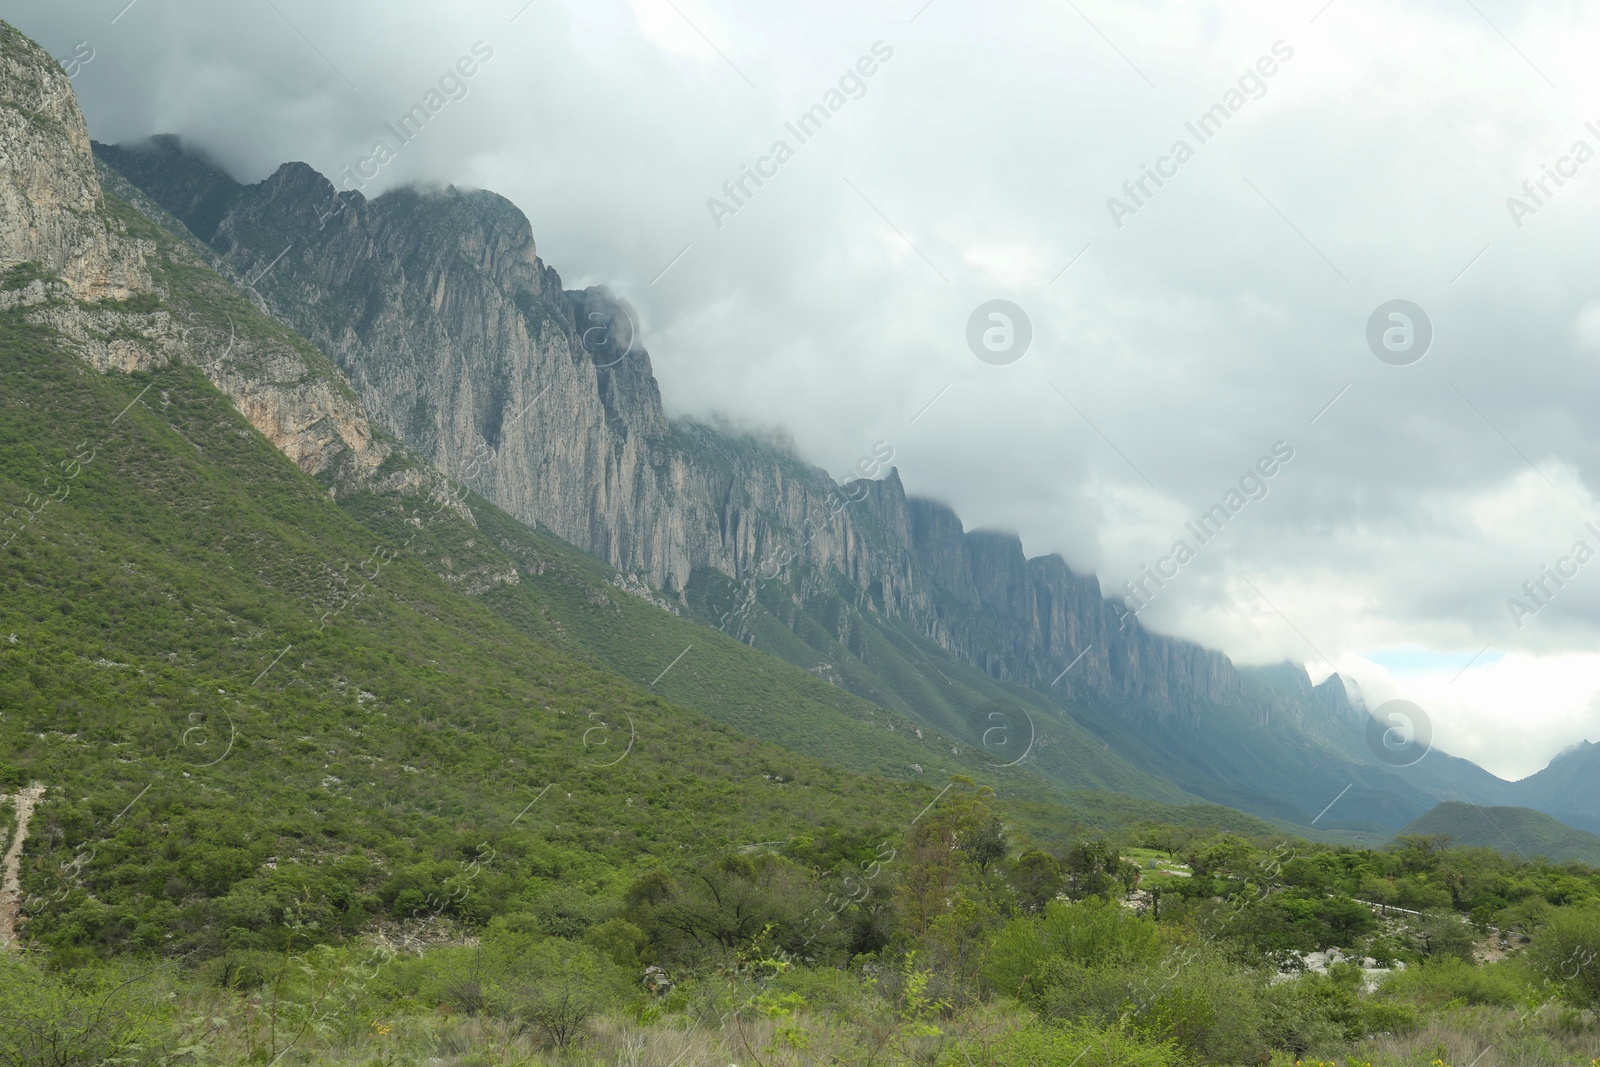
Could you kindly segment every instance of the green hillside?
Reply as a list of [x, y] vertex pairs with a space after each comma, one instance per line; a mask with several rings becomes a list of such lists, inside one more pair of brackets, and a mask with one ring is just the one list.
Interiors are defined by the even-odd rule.
[[[1057, 845], [1142, 818], [1268, 834], [1270, 825], [1212, 807], [1183, 808], [1107, 795], [1134, 772], [1094, 753], [1073, 753], [1084, 775], [1066, 792], [995, 752], [927, 730], [793, 666], [616, 588], [602, 565], [471, 498], [476, 526], [449, 508], [442, 483], [431, 495], [367, 489], [339, 498], [278, 454], [195, 369], [177, 366], [129, 377], [89, 373], [58, 336], [10, 311], [0, 322], [6, 381], [0, 412], [0, 494], [24, 502], [56, 495], [0, 551], [0, 788], [44, 784], [23, 864], [27, 937], [64, 954], [135, 945], [201, 957], [271, 948], [291, 936], [285, 909], [333, 939], [420, 913], [468, 923], [533, 907], [556, 882], [613, 897], [639, 869], [756, 842], [881, 840], [898, 832], [959, 772], [996, 785], [1023, 837]], [[287, 338], [168, 234], [114, 199], [109, 206], [131, 233], [155, 243], [154, 270], [174, 316], [220, 336]], [[397, 451], [384, 477], [401, 475], [410, 463]]]
[[[0, 863], [0, 1067], [665, 1067], [752, 1064], [768, 1067], [1253, 1067], [1462, 1064], [1593, 1062], [1600, 987], [1600, 872], [1411, 837], [1384, 848], [1315, 845], [1151, 776], [1185, 734], [1117, 756], [1086, 711], [997, 681], [888, 621], [869, 593], [803, 577], [805, 599], [768, 594], [737, 637], [707, 626], [709, 580], [686, 610], [549, 535], [523, 526], [382, 435], [375, 449], [340, 370], [206, 266], [209, 254], [115, 198], [79, 213], [115, 245], [137, 239], [157, 290], [88, 305], [34, 262], [0, 270]], [[15, 144], [19, 119], [50, 134], [75, 117], [65, 73], [42, 50], [0, 21], [0, 170], [19, 159], [69, 161], [77, 137]], [[1231, 720], [1197, 754], [1200, 762], [1256, 760], [1229, 753]], [[1308, 969], [1309, 954], [1337, 950], [1355, 962]], [[43, 125], [12, 96], [56, 111]]]
[[[437, 545], [472, 537], [471, 527], [435, 499], [396, 496], [414, 537], [379, 539], [269, 445], [197, 371], [183, 366], [131, 377], [90, 373], [51, 333], [11, 312], [1, 316], [0, 495], [13, 502], [49, 500], [0, 551], [0, 779], [9, 792], [35, 780], [46, 785], [24, 861], [29, 936], [62, 951], [136, 944], [202, 954], [270, 946], [285, 935], [285, 908], [332, 936], [436, 908], [465, 921], [524, 905], [555, 879], [597, 890], [641, 867], [697, 851], [832, 831], [864, 840], [904, 823], [936, 794], [930, 785], [869, 780], [752, 739], [525, 634], [438, 576]], [[231, 320], [239, 331], [277, 331], [230, 291], [175, 311]], [[182, 277], [166, 272], [174, 293], [195, 295]]]
[[1400, 830], [1396, 837], [1423, 835], [1448, 837], [1455, 846], [1491, 848], [1509, 857], [1527, 859], [1541, 857], [1558, 862], [1574, 861], [1592, 866], [1600, 866], [1600, 837], [1586, 831], [1572, 828], [1541, 812], [1522, 807], [1482, 807], [1452, 800], [1441, 804]]

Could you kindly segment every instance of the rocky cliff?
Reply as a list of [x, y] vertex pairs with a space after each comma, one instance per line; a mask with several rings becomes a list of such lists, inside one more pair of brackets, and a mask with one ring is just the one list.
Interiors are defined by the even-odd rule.
[[1011, 535], [967, 531], [947, 506], [907, 498], [897, 476], [856, 484], [853, 503], [828, 476], [773, 443], [668, 419], [633, 312], [603, 289], [564, 292], [558, 274], [539, 259], [530, 223], [511, 203], [489, 192], [405, 189], [374, 199], [335, 187], [304, 164], [287, 164], [261, 184], [242, 186], [169, 137], [143, 146], [98, 148], [103, 160], [185, 222], [276, 313], [336, 360], [374, 416], [409, 445], [519, 518], [552, 532], [680, 600], [700, 572], [710, 571], [750, 588], [779, 565], [796, 598], [830, 574], [854, 584], [860, 608], [892, 615], [993, 676], [1045, 688], [1082, 653], [1083, 657], [1054, 691], [1113, 694], [1155, 714], [1197, 717], [1206, 705], [1238, 698], [1240, 678], [1221, 654], [1121, 625], [1093, 577], [1075, 574], [1057, 556], [1028, 560]]
[[67, 75], [47, 53], [7, 24], [0, 22], [0, 274], [0, 310], [23, 306], [29, 318], [54, 328], [98, 371], [131, 373], [175, 361], [199, 366], [264, 435], [312, 474], [337, 471], [358, 479], [375, 471], [389, 449], [375, 440], [359, 400], [318, 354], [289, 333], [242, 330], [230, 326], [229, 303], [240, 298], [219, 280], [212, 288], [184, 268], [197, 262], [197, 250], [160, 241], [145, 220], [104, 196], [87, 131]]
[[0, 271], [31, 261], [44, 273], [61, 278], [77, 299], [125, 298], [152, 288], [139, 245], [128, 240], [105, 211], [86, 128], [67, 75], [47, 53], [7, 24], [0, 22], [0, 174]]

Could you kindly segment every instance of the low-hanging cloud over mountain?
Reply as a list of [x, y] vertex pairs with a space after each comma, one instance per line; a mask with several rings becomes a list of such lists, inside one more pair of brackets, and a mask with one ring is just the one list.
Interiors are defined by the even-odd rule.
[[[970, 521], [1020, 530], [1030, 552], [1058, 551], [1118, 594], [1281, 440], [1295, 457], [1149, 600], [1139, 619], [1256, 663], [1292, 657], [1320, 674], [1336, 667], [1431, 707], [1439, 744], [1509, 776], [1526, 773], [1595, 728], [1600, 565], [1579, 566], [1529, 614], [1511, 608], [1599, 522], [1595, 397], [1600, 346], [1595, 71], [1586, 54], [1598, 14], [1574, 5], [1325, 2], [1004, 4], [941, 0], [777, 8], [738, 0], [480, 0], [448, 4], [280, 1], [221, 6], [192, 0], [9, 0], [0, 12], [64, 61], [98, 140], [177, 133], [247, 181], [297, 158], [372, 195], [402, 182], [443, 180], [501, 191], [531, 216], [542, 255], [575, 284], [607, 282], [638, 306], [663, 390], [673, 408], [787, 425], [804, 454], [841, 473], [874, 442], [888, 441], [911, 489], [948, 500]], [[968, 339], [987, 330], [1023, 352], [980, 358]], [[1013, 302], [1027, 322], [996, 321], [973, 312], [993, 299]]]

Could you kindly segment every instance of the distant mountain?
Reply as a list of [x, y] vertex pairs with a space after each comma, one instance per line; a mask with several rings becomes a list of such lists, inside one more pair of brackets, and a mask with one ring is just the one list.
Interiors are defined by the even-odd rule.
[[169, 136], [137, 146], [95, 146], [109, 188], [193, 236], [263, 309], [312, 342], [339, 364], [376, 424], [522, 522], [590, 553], [677, 612], [772, 653], [861, 699], [1006, 761], [1027, 754], [1029, 766], [1065, 791], [1110, 789], [1167, 804], [1204, 800], [1316, 832], [1386, 835], [1447, 799], [1508, 803], [1510, 784], [1440, 752], [1402, 770], [1381, 763], [1367, 743], [1366, 716], [1336, 677], [1315, 688], [1299, 666], [1242, 671], [1216, 650], [1149, 632], [1107, 599], [1096, 577], [1074, 573], [1059, 556], [1026, 557], [1015, 535], [969, 530], [947, 505], [906, 495], [886, 442], [865, 449], [859, 480], [840, 485], [781, 441], [668, 416], [631, 308], [602, 288], [571, 292], [538, 256], [529, 219], [492, 192], [406, 188], [369, 199], [293, 162], [256, 185], [241, 184]]
[[1490, 848], [1514, 858], [1530, 859], [1541, 856], [1557, 862], [1576, 861], [1592, 866], [1600, 865], [1600, 836], [1564, 825], [1548, 814], [1525, 807], [1481, 807], [1453, 800], [1440, 805], [1400, 830], [1397, 835], [1446, 835], [1455, 846], [1473, 846]]
[[[632, 880], [641, 868], [809, 832], [851, 842], [880, 840], [922, 812], [955, 770], [982, 774], [998, 761], [957, 757], [864, 702], [844, 709], [833, 688], [773, 660], [772, 706], [901, 775], [871, 778], [754, 738], [600, 665], [583, 647], [536, 633], [559, 630], [560, 566], [542, 567], [551, 583], [536, 593], [483, 527], [516, 522], [452, 486], [371, 422], [341, 374], [312, 344], [258, 310], [190, 245], [102, 189], [67, 74], [35, 43], [0, 25], [0, 601], [0, 795], [41, 786], [24, 849], [20, 804], [0, 817], [19, 882], [0, 888], [0, 929], [75, 960], [120, 948], [196, 960], [231, 952], [282, 951], [420, 916], [478, 924], [551, 885], [593, 890]], [[612, 595], [668, 619], [669, 614], [599, 580], [582, 589], [589, 609], [604, 613]], [[754, 680], [758, 671], [720, 651], [715, 662]], [[1072, 813], [1057, 805], [1047, 816], [1067, 827]], [[926, 777], [903, 769], [920, 758]]]
[[1570, 825], [1600, 834], [1600, 744], [1584, 741], [1565, 750], [1540, 772], [1516, 783], [1512, 789], [1518, 803], [1550, 814]]

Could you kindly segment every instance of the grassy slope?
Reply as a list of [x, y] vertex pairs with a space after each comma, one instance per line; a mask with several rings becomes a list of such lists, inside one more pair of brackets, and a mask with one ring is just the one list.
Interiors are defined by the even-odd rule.
[[1515, 807], [1481, 807], [1456, 801], [1441, 804], [1402, 829], [1397, 836], [1416, 835], [1448, 835], [1455, 846], [1492, 848], [1513, 859], [1542, 856], [1557, 862], [1576, 861], [1592, 866], [1600, 866], [1600, 836], [1566, 826], [1550, 816], [1532, 809]]
[[[260, 437], [195, 369], [176, 367], [136, 378], [92, 373], [48, 333], [11, 314], [0, 317], [0, 498], [9, 506], [49, 492], [75, 454], [93, 458], [0, 554], [0, 768], [6, 786], [39, 779], [51, 790], [36, 816], [24, 871], [34, 934], [62, 945], [146, 942], [184, 951], [256, 946], [282, 929], [283, 908], [298, 908], [329, 931], [358, 929], [375, 916], [415, 914], [451, 884], [471, 890], [445, 909], [468, 917], [507, 907], [554, 877], [603, 886], [638, 865], [747, 841], [781, 840], [824, 824], [865, 836], [902, 827], [935, 793], [928, 785], [872, 781], [751, 739], [529, 636], [442, 579], [428, 543], [471, 534], [462, 520], [411, 497], [413, 544], [380, 567], [378, 539]], [[233, 318], [238, 330], [277, 331], [234, 296], [217, 305], [173, 310]], [[549, 785], [535, 810], [517, 817]]]
[[[545, 533], [533, 531], [474, 496], [479, 531], [430, 546], [430, 555], [467, 574], [500, 571], [513, 564], [522, 580], [480, 593], [484, 602], [520, 628], [682, 704], [753, 735], [849, 769], [885, 777], [943, 783], [951, 773], [967, 774], [1007, 798], [1016, 829], [1034, 840], [1060, 847], [1084, 832], [1103, 832], [1141, 818], [1224, 826], [1248, 833], [1270, 833], [1267, 823], [1211, 806], [1183, 808], [1095, 791], [1067, 792], [1031, 770], [1031, 760], [1009, 769], [1004, 755], [945, 736], [826, 682], [813, 674], [616, 587], [612, 569]], [[347, 504], [375, 530], [396, 529], [390, 501], [356, 497]]]
[[[830, 693], [795, 672], [769, 674], [771, 662], [705, 643], [661, 681], [660, 688], [721, 719], [847, 766], [869, 766], [878, 773], [914, 774], [911, 764], [931, 768], [924, 756], [937, 747], [942, 759], [967, 763], [970, 750], [980, 749], [978, 764], [1001, 765], [1027, 753], [1026, 766], [1054, 792], [1132, 795], [1158, 804], [1185, 805], [1200, 799], [1192, 784], [1171, 781], [1171, 768], [1157, 761], [1135, 766], [1119, 750], [1117, 737], [1096, 737], [1072, 708], [1063, 709], [1050, 695], [1003, 683], [958, 660], [874, 609], [874, 591], [856, 588], [839, 575], [800, 574], [760, 589], [762, 604], [752, 633], [738, 632], [758, 648], [837, 684]], [[670, 629], [637, 615], [626, 626], [608, 610], [589, 610], [612, 597], [590, 591], [574, 603], [557, 591], [545, 608], [572, 620], [572, 633], [604, 663], [646, 684], [697, 638], [691, 632], [671, 648]], [[675, 427], [673, 439], [708, 470], [725, 472], [735, 486], [751, 471], [780, 471], [779, 476], [811, 482], [825, 476], [770, 442], [684, 422]], [[238, 186], [191, 159], [144, 156], [101, 147], [102, 160], [124, 168], [205, 231], [209, 214], [187, 210], [203, 187], [209, 196], [237, 196]], [[696, 617], [712, 624], [745, 592], [719, 575], [698, 575], [690, 597]], [[942, 735], [951, 743], [891, 744], [892, 756], [873, 739], [895, 722]], [[261, 255], [272, 256], [289, 237], [261, 231], [262, 220], [253, 216], [247, 232], [231, 232]], [[324, 314], [336, 314], [341, 301], [337, 292], [318, 302]], [[413, 199], [412, 209], [438, 213], [442, 205], [417, 201], [412, 193], [395, 193]], [[1282, 815], [1270, 799], [1255, 798], [1258, 814]], [[294, 267], [291, 257], [268, 281], [278, 285]], [[869, 523], [859, 533], [870, 541], [886, 533]], [[1075, 803], [1104, 807], [1101, 797], [1085, 797]], [[786, 589], [803, 591], [804, 604], [792, 601]], [[784, 516], [768, 515], [777, 528], [785, 527]], [[432, 216], [417, 222], [419, 228], [438, 224]]]

